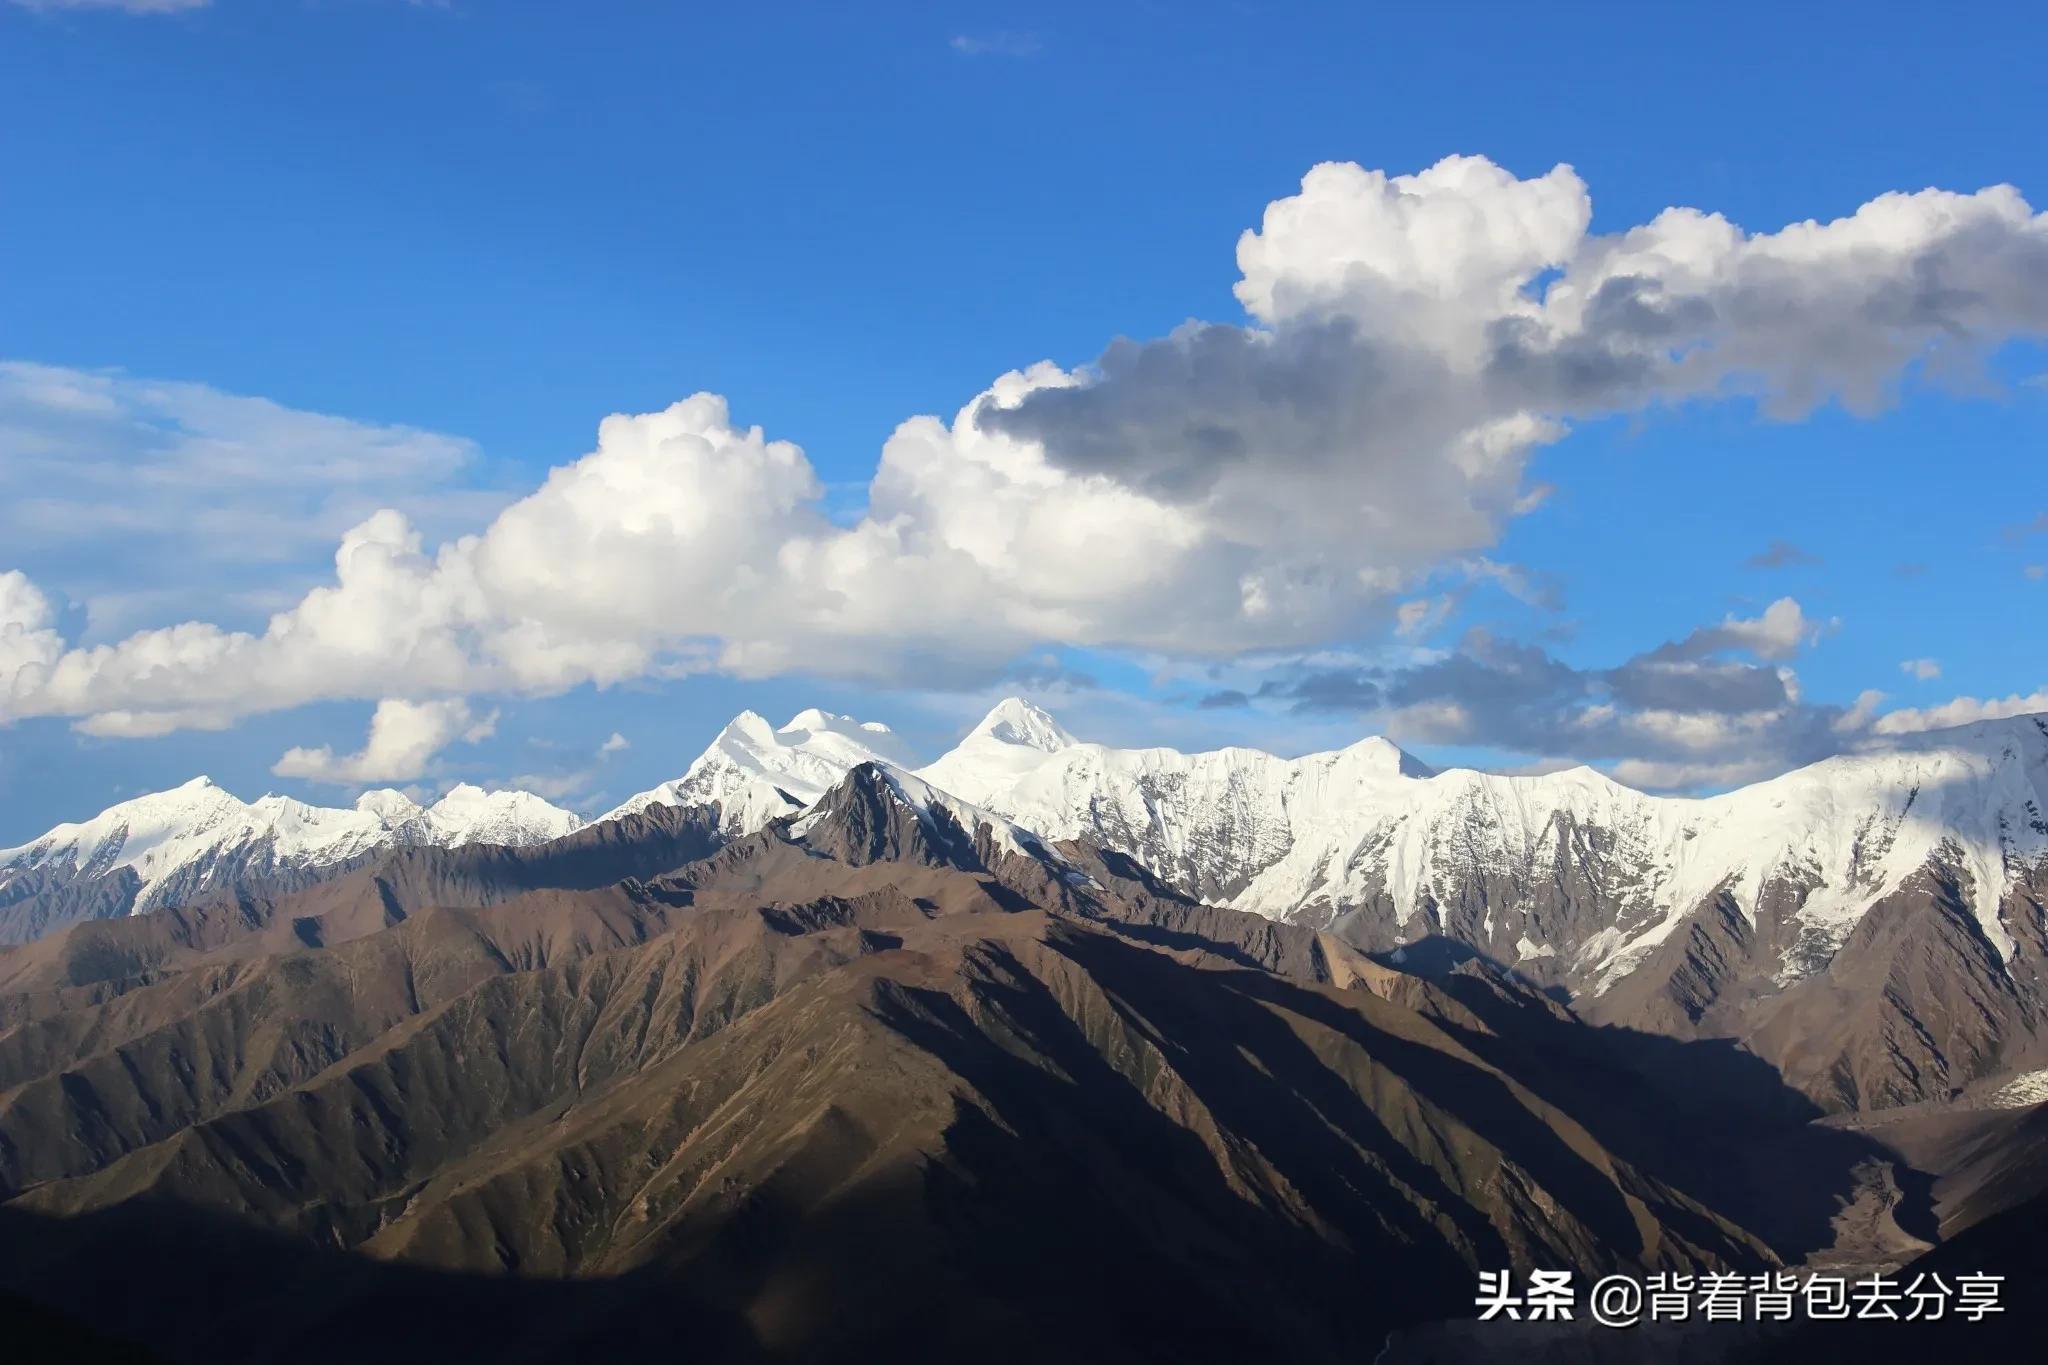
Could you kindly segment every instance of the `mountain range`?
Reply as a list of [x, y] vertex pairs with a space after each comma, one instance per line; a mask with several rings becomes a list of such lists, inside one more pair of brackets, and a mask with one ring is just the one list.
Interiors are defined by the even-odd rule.
[[[1078, 741], [1042, 710], [1013, 699], [921, 769], [885, 728], [808, 710], [782, 727], [742, 714], [677, 778], [586, 824], [527, 795], [459, 790], [430, 808], [381, 792], [344, 811], [234, 798], [203, 782], [127, 803], [0, 856], [0, 891], [20, 940], [0, 955], [0, 1323], [25, 1323], [61, 1357], [194, 1361], [541, 1360], [687, 1344], [701, 1360], [1036, 1359], [1525, 1359], [1524, 1340], [1446, 1344], [1428, 1324], [1467, 1317], [1480, 1268], [1686, 1274], [1905, 1264], [2008, 1236], [2041, 1200], [2040, 901], [2048, 724], [2030, 717], [1918, 737], [1704, 801], [1645, 796], [1583, 769], [1531, 778], [1432, 770], [1381, 739], [1306, 757], [1116, 749]], [[1755, 1343], [1735, 1337], [1700, 1355], [1739, 1360]]]
[[[2048, 718], [2028, 716], [1902, 738], [1881, 749], [1843, 755], [1725, 795], [1697, 799], [1644, 795], [1585, 767], [1529, 777], [1430, 768], [1382, 738], [1290, 760], [1243, 747], [1196, 754], [1082, 743], [1030, 702], [1002, 701], [949, 752], [921, 769], [887, 726], [808, 709], [778, 728], [750, 711], [734, 719], [678, 778], [622, 802], [593, 825], [664, 807], [714, 811], [717, 837], [732, 841], [807, 810], [852, 769], [867, 763], [1053, 846], [1075, 844], [1122, 857], [1178, 896], [1324, 930], [1368, 952], [1405, 952], [1424, 942], [1454, 942], [1571, 1001], [1586, 1017], [1682, 1036], [1734, 1036], [1785, 1069], [1788, 1079], [1830, 1107], [1873, 1107], [1943, 1096], [1987, 1075], [2046, 1060], [2048, 937], [2041, 906], [2048, 868]], [[211, 895], [294, 890], [398, 848], [540, 844], [576, 831], [582, 821], [530, 794], [460, 786], [428, 808], [390, 790], [364, 794], [353, 808], [325, 809], [270, 795], [246, 805], [203, 779], [128, 802], [0, 855], [0, 942], [27, 940], [68, 923], [187, 904]]]

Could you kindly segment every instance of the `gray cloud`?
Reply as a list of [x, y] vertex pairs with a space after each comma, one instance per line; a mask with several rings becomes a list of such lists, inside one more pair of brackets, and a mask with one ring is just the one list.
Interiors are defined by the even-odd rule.
[[[1222, 324], [1191, 324], [1162, 339], [1143, 343], [1120, 337], [1098, 359], [1092, 384], [1036, 390], [1012, 408], [985, 407], [978, 418], [982, 429], [1041, 443], [1074, 472], [1110, 475], [1125, 485], [1172, 502], [1197, 501], [1209, 494], [1227, 469], [1251, 463], [1312, 468], [1346, 456], [1368, 458], [1397, 451], [1431, 413], [1427, 400], [1402, 410], [1395, 401], [1404, 395], [1432, 400], [1453, 382], [1440, 364], [1394, 347], [1373, 344], [1350, 319], [1336, 318], [1270, 332]], [[1369, 430], [1384, 415], [1388, 425]]]
[[1640, 655], [1612, 668], [1580, 670], [1553, 658], [1538, 647], [1483, 640], [1469, 643], [1451, 658], [1402, 674], [1388, 689], [1399, 705], [1388, 726], [1397, 736], [1486, 746], [1513, 752], [1633, 763], [1646, 778], [1659, 770], [1675, 778], [1659, 785], [1689, 785], [1683, 774], [1708, 771], [1733, 777], [1759, 776], [1827, 756], [1843, 748], [1845, 707], [1800, 703], [1774, 668], [1737, 661], [1683, 662]]
[[[1563, 166], [1540, 180], [1518, 181], [1480, 158], [1453, 158], [1416, 176], [1389, 178], [1351, 166], [1320, 166], [1239, 245], [1249, 324], [1190, 323], [1157, 341], [1115, 341], [1075, 387], [1043, 388], [979, 415], [984, 429], [1043, 443], [1052, 462], [1074, 473], [1105, 476], [1157, 498], [1252, 516], [1283, 507], [1313, 543], [1341, 528], [1397, 566], [1438, 527], [1436, 551], [1484, 546], [1523, 505], [1517, 495], [1526, 453], [1562, 433], [1561, 423], [1703, 398], [1746, 395], [1787, 420], [1833, 400], [1860, 414], [1878, 410], [1905, 376], [1964, 374], [2006, 339], [2048, 333], [2048, 222], [2007, 186], [1964, 196], [1937, 191], [1881, 196], [1847, 219], [1750, 236], [1716, 216], [1678, 208], [1624, 234], [1587, 236], [1585, 187]], [[1753, 561], [1763, 568], [1813, 561], [1782, 541]]]
[[1372, 669], [1313, 670], [1285, 682], [1273, 681], [1261, 685], [1257, 695], [1262, 699], [1288, 700], [1296, 713], [1362, 713], [1378, 709], [1386, 696]]
[[1399, 740], [1481, 746], [1536, 757], [1548, 764], [1564, 758], [1610, 762], [1627, 779], [1655, 786], [1678, 787], [1746, 780], [1838, 752], [1867, 722], [1874, 694], [1854, 708], [1803, 703], [1790, 671], [1772, 660], [1814, 638], [1810, 620], [1787, 598], [1752, 619], [1730, 618], [1607, 667], [1580, 668], [1538, 646], [1471, 629], [1452, 653], [1399, 669], [1304, 668], [1260, 686], [1257, 698], [1289, 703], [1293, 712], [1369, 716]]
[[1696, 713], [1740, 714], [1776, 709], [1792, 701], [1782, 675], [1774, 668], [1736, 662], [1694, 662], [1638, 657], [1597, 676], [1616, 701], [1630, 708]]
[[1502, 714], [1533, 705], [1549, 708], [1580, 701], [1590, 693], [1594, 679], [1551, 657], [1540, 647], [1497, 638], [1488, 631], [1468, 631], [1459, 651], [1442, 659], [1407, 669], [1395, 677], [1386, 690], [1388, 703], [1396, 708], [1447, 701], [1488, 714]]

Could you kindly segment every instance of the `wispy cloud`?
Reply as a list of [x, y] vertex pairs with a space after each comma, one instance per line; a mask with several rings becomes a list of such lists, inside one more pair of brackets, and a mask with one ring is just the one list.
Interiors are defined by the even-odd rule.
[[1020, 31], [1001, 30], [980, 34], [956, 34], [948, 42], [954, 52], [968, 57], [989, 56], [1026, 58], [1038, 55], [1043, 51], [1043, 42], [1036, 34]]
[[213, 0], [9, 0], [14, 6], [38, 12], [109, 11], [140, 15], [166, 14], [190, 11], [209, 7]]
[[2009, 541], [2017, 542], [2035, 535], [2048, 534], [2048, 512], [2041, 512], [2029, 520], [2007, 526], [2004, 531], [2005, 538]]
[[613, 732], [596, 750], [588, 762], [574, 769], [516, 774], [507, 783], [513, 788], [530, 791], [552, 801], [585, 804], [613, 756], [631, 747], [630, 742], [621, 733]]
[[1775, 539], [1763, 550], [1748, 557], [1744, 562], [1748, 568], [1765, 569], [1796, 566], [1814, 566], [1822, 562], [1819, 557], [1784, 539]]
[[401, 507], [434, 535], [468, 528], [507, 499], [472, 486], [485, 463], [472, 441], [416, 428], [354, 421], [193, 383], [147, 379], [121, 373], [0, 361], [0, 540], [13, 562], [85, 607], [94, 636], [114, 636], [205, 608], [240, 607], [242, 619], [256, 620], [289, 606], [330, 568], [340, 534], [383, 506]]
[[1939, 662], [1931, 658], [1918, 658], [1901, 661], [1900, 670], [1916, 680], [1926, 681], [1940, 677], [1942, 671]]

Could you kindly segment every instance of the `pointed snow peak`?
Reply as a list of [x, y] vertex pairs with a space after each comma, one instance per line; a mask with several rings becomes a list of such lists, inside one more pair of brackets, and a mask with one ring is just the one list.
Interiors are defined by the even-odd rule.
[[420, 812], [421, 807], [402, 792], [389, 788], [366, 790], [356, 800], [355, 809], [374, 815], [387, 822], [407, 818]]
[[921, 777], [940, 789], [971, 802], [983, 803], [1026, 773], [1052, 760], [1053, 756], [1074, 748], [1079, 742], [1042, 709], [1014, 696], [999, 703], [952, 750], [918, 772]]
[[199, 775], [180, 785], [176, 790], [189, 791], [195, 791], [207, 789], [219, 789], [210, 777], [205, 775]]
[[1355, 742], [1342, 751], [1344, 755], [1390, 775], [1414, 778], [1427, 778], [1435, 775], [1435, 770], [1409, 754], [1392, 741], [1382, 736], [1369, 736]]
[[888, 727], [812, 708], [800, 712], [778, 730], [754, 711], [743, 712], [727, 725], [680, 777], [628, 799], [599, 819], [611, 819], [656, 805], [701, 806], [716, 803], [721, 809], [721, 829], [730, 836], [748, 833], [817, 799], [856, 765], [875, 758], [898, 763], [915, 762]]
[[771, 743], [776, 732], [775, 728], [765, 717], [749, 708], [739, 713], [726, 725], [714, 741], [714, 748], [718, 741], [730, 738], [747, 740], [757, 743]]
[[971, 732], [970, 738], [983, 736], [1003, 743], [1023, 746], [1048, 753], [1071, 747], [1077, 742], [1047, 711], [1021, 698], [1011, 697], [999, 702]]

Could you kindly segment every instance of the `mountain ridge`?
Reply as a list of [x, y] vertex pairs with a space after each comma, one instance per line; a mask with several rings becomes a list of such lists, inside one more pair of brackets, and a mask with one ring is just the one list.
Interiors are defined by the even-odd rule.
[[[1041, 709], [1013, 697], [997, 705], [949, 753], [918, 769], [887, 727], [813, 709], [776, 728], [752, 711], [735, 718], [679, 778], [629, 800], [591, 830], [665, 809], [703, 810], [716, 839], [730, 843], [785, 825], [798, 839], [849, 774], [869, 770], [910, 823], [879, 808], [865, 834], [887, 849], [994, 841], [986, 856], [1021, 856], [1081, 877], [1122, 875], [1096, 855], [1119, 857], [1177, 896], [1325, 931], [1367, 953], [1394, 954], [1433, 940], [1456, 942], [1569, 999], [1587, 1017], [1679, 1035], [1742, 1038], [1832, 1106], [1909, 1103], [2048, 1052], [2048, 819], [2048, 718], [2020, 717], [1893, 739], [1715, 797], [1648, 796], [1586, 767], [1524, 777], [1428, 767], [1381, 737], [1290, 760], [1256, 750], [1119, 749], [1079, 740]], [[426, 841], [403, 833], [417, 808], [395, 793], [369, 793], [323, 828], [316, 809], [275, 797], [245, 806], [201, 780], [114, 810], [157, 802], [198, 812], [183, 830], [160, 818], [134, 849], [103, 827], [95, 844], [69, 825], [0, 863], [0, 921], [17, 937], [193, 896], [286, 892]], [[241, 865], [230, 854], [177, 882], [146, 861], [151, 842], [211, 850], [261, 808], [285, 827], [356, 831], [321, 865], [285, 865], [260, 841]], [[1839, 992], [1853, 979], [1877, 1002], [1844, 1029]], [[469, 792], [441, 804], [512, 811], [526, 798]]]

